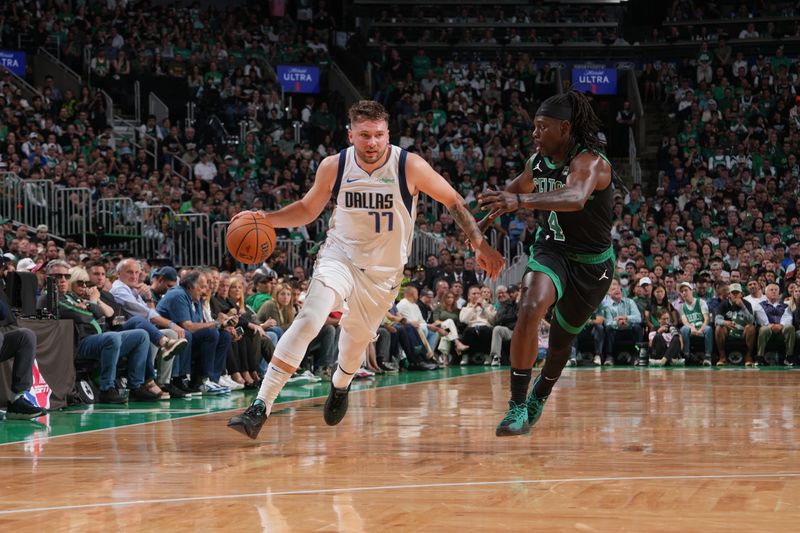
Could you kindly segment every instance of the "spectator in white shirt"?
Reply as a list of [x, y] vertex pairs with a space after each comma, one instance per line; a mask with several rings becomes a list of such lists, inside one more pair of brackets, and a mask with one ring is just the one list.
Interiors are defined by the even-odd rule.
[[418, 289], [413, 285], [407, 285], [404, 289], [404, 297], [401, 301], [397, 303], [397, 309], [400, 315], [407, 320], [407, 324], [416, 328], [419, 332], [421, 338], [426, 340], [428, 347], [431, 352], [435, 349], [438, 343], [438, 333], [429, 328], [417, 303], [418, 295]]
[[761, 302], [767, 301], [767, 297], [763, 293], [759, 282], [755, 279], [748, 280], [747, 287], [748, 295], [743, 298], [750, 303], [754, 311], [761, 306]]
[[194, 175], [197, 176], [204, 181], [209, 182], [213, 181], [218, 172], [215, 164], [211, 159], [209, 154], [201, 149], [200, 154], [201, 159], [195, 166], [194, 171]]

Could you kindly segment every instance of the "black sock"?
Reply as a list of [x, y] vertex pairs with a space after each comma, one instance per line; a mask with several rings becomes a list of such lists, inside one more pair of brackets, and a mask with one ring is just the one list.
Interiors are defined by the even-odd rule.
[[553, 387], [558, 380], [560, 376], [552, 377], [546, 377], [543, 371], [540, 375], [540, 379], [537, 379], [534, 384], [534, 394], [537, 399], [546, 399], [550, 394]]
[[530, 368], [526, 369], [521, 369], [511, 368], [511, 400], [518, 404], [521, 404], [525, 402], [530, 382], [532, 371]]

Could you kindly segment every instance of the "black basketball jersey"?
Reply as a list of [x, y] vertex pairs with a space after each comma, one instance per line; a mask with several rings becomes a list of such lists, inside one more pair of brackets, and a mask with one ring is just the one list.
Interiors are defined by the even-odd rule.
[[[534, 246], [546, 245], [573, 254], [599, 254], [607, 251], [611, 246], [612, 209], [613, 201], [613, 188], [611, 184], [603, 190], [592, 193], [581, 211], [569, 212], [539, 211], [540, 229], [537, 234]], [[533, 192], [548, 192], [565, 187], [571, 160], [579, 154], [591, 150], [582, 146], [576, 146], [563, 163], [555, 164], [545, 157], [537, 153], [530, 161], [533, 188]], [[596, 153], [601, 157], [610, 164], [604, 154]]]

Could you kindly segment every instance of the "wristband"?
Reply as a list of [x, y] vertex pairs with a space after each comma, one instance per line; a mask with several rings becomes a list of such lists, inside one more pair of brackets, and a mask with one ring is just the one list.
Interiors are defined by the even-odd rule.
[[174, 322], [170, 321], [168, 325], [168, 328], [172, 329], [172, 328], [176, 327], [176, 324]]

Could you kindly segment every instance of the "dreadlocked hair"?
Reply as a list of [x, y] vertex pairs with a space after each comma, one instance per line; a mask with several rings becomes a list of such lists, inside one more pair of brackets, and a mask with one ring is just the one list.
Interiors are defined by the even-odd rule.
[[558, 99], [555, 103], [568, 105], [572, 108], [571, 129], [571, 133], [574, 141], [596, 152], [601, 153], [605, 153], [605, 146], [599, 138], [598, 133], [602, 125], [602, 123], [594, 111], [587, 97], [582, 92], [572, 89], [563, 94], [550, 97], [554, 100]]

